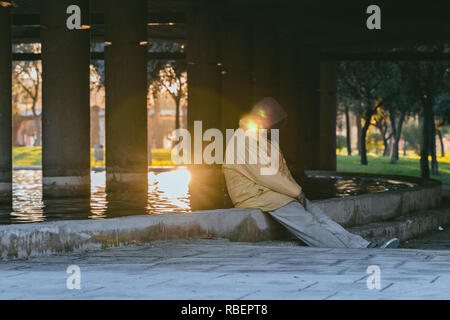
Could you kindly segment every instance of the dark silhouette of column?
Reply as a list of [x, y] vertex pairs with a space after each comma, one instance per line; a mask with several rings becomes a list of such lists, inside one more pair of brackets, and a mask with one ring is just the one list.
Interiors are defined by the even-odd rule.
[[253, 28], [253, 68], [252, 77], [254, 92], [253, 104], [265, 97], [272, 97], [278, 100], [279, 96], [279, 49], [278, 26], [273, 23], [264, 20], [262, 21], [257, 21]]
[[[89, 196], [90, 190], [90, 93], [89, 80], [90, 48], [89, 15], [89, 0], [42, 0], [41, 13], [42, 66], [43, 70], [42, 99], [43, 110], [42, 115], [43, 150], [43, 185], [44, 197]], [[82, 29], [69, 30], [66, 25], [66, 21], [69, 16], [66, 12], [69, 5], [78, 5], [81, 10]]]
[[223, 69], [224, 73], [222, 79], [222, 125], [223, 129], [235, 129], [239, 127], [239, 119], [252, 108], [253, 102], [253, 78], [252, 61], [253, 57], [252, 52], [252, 38], [253, 34], [251, 25], [240, 21], [225, 21], [223, 24], [222, 42], [221, 43], [223, 60]]
[[[194, 121], [202, 121], [203, 132], [210, 128], [221, 129], [222, 113], [221, 95], [223, 74], [222, 73], [224, 67], [221, 55], [221, 33], [220, 16], [216, 7], [210, 1], [203, 1], [192, 5], [187, 15], [188, 37], [187, 55], [188, 63], [188, 129], [191, 134], [192, 142], [192, 155], [194, 151]], [[191, 174], [189, 189], [192, 210], [211, 209], [223, 207], [225, 188], [220, 165], [193, 164], [188, 167]]]
[[107, 45], [105, 49], [106, 108], [106, 156], [107, 190], [124, 192], [131, 191], [146, 195], [148, 166], [147, 141], [147, 33], [146, 17], [147, 15], [146, 0], [123, 1], [107, 0], [105, 11], [105, 38]]
[[325, 61], [320, 63], [320, 165], [319, 169], [324, 170], [336, 170], [336, 111], [337, 113], [336, 96], [337, 85], [336, 78], [336, 63], [333, 61]]
[[295, 176], [301, 175], [306, 170], [314, 170], [319, 168], [320, 161], [320, 70], [319, 51], [318, 47], [301, 44], [300, 36], [295, 29], [286, 26], [280, 30], [280, 103], [288, 114], [287, 120], [280, 133], [280, 144], [288, 165]]
[[11, 47], [11, 6], [4, 7], [0, 6], [0, 202], [7, 202], [11, 201], [12, 189], [12, 96], [11, 92], [12, 88], [12, 73], [11, 66], [12, 62]]

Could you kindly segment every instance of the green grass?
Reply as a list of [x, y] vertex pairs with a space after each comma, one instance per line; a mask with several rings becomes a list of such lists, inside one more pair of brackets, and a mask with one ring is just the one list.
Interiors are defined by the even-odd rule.
[[[360, 158], [358, 155], [348, 156], [341, 154], [337, 156], [337, 167], [338, 171], [368, 173], [403, 175], [420, 177], [419, 156], [410, 153], [405, 157], [401, 157], [397, 164], [390, 164], [390, 157], [383, 157], [372, 154], [368, 155], [368, 165], [363, 167], [360, 163]], [[41, 157], [42, 147], [13, 147], [13, 164], [17, 166], [39, 166], [42, 162]], [[169, 149], [152, 149], [152, 165], [161, 166], [172, 165], [171, 157]], [[439, 175], [431, 177], [446, 183], [450, 183], [450, 156], [445, 157], [438, 157], [439, 165]], [[94, 164], [94, 152], [92, 148], [91, 153], [91, 163]]]
[[42, 147], [13, 147], [13, 165], [18, 166], [40, 166], [42, 163]]
[[[18, 166], [38, 166], [42, 165], [42, 147], [13, 147], [13, 165]], [[173, 164], [171, 160], [171, 154], [169, 149], [152, 149], [152, 165], [159, 166], [167, 166]], [[94, 165], [94, 149], [91, 149], [91, 164]], [[100, 165], [99, 161], [96, 165]]]
[[[373, 155], [368, 155], [368, 165], [364, 166], [360, 164], [360, 156], [356, 155], [349, 156], [341, 155], [337, 155], [337, 170], [345, 172], [371, 173], [378, 174], [387, 174], [413, 176], [420, 177], [420, 170], [419, 157], [411, 155], [406, 157], [401, 157], [399, 161], [395, 164], [390, 164], [390, 157], [386, 157]], [[434, 179], [442, 181], [444, 183], [450, 183], [450, 157], [438, 157], [439, 175], [435, 176], [430, 176]]]

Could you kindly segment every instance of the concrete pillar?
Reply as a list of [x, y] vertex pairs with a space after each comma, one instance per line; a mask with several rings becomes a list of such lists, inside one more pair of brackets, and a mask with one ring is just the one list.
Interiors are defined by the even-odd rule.
[[294, 29], [287, 27], [281, 28], [280, 39], [280, 97], [279, 101], [288, 114], [287, 120], [280, 133], [280, 144], [288, 165], [295, 176], [301, 175], [306, 170], [319, 169], [320, 149], [320, 99], [319, 95], [320, 81], [320, 70], [319, 53], [317, 47], [302, 45], [300, 37]]
[[[191, 6], [188, 12], [187, 19], [188, 35], [187, 42], [188, 78], [188, 129], [191, 134], [193, 146], [194, 121], [202, 121], [202, 131], [212, 128], [221, 129], [221, 123], [222, 107], [221, 103], [222, 73], [223, 64], [220, 47], [221, 36], [221, 26], [218, 11], [210, 2], [200, 2]], [[212, 209], [224, 206], [225, 185], [220, 165], [193, 165], [188, 166], [191, 176], [189, 190], [192, 210], [207, 209]]]
[[11, 46], [11, 7], [4, 7], [0, 6], [0, 202], [7, 202], [11, 201], [12, 189], [12, 96], [11, 92], [12, 88], [12, 72], [11, 67], [12, 63]]
[[336, 170], [336, 114], [337, 110], [336, 99], [337, 82], [336, 75], [336, 63], [333, 61], [325, 61], [320, 63], [320, 165], [319, 169], [324, 170]]
[[42, 73], [42, 103], [43, 107], [42, 118], [43, 148], [43, 187], [44, 197], [77, 196], [89, 196], [90, 190], [90, 98], [89, 75], [90, 53], [90, 34], [89, 29], [69, 30], [66, 25], [66, 21], [69, 16], [66, 12], [68, 5], [78, 5], [81, 10], [81, 25], [89, 25], [89, 0], [43, 0], [41, 7]]
[[251, 108], [253, 104], [253, 84], [254, 80], [253, 69], [252, 38], [253, 38], [252, 26], [241, 22], [228, 21], [224, 22], [221, 47], [222, 47], [223, 65], [223, 70], [226, 74], [223, 74], [222, 91], [222, 129], [235, 129], [239, 127], [239, 121], [243, 114], [247, 113]]
[[136, 191], [145, 194], [148, 188], [147, 181], [148, 166], [147, 141], [147, 47], [145, 41], [147, 41], [147, 29], [146, 20], [147, 12], [146, 1], [142, 0], [128, 1], [108, 0], [106, 4], [105, 13], [105, 41], [110, 44], [105, 48], [106, 105], [106, 157], [107, 191]]
[[278, 100], [279, 94], [279, 43], [277, 29], [275, 25], [265, 22], [256, 22], [253, 31], [253, 71], [252, 75], [253, 85], [253, 104], [265, 97], [272, 97]]

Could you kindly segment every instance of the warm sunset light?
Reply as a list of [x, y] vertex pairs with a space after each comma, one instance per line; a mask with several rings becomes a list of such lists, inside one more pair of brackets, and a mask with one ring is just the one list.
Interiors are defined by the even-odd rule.
[[255, 131], [258, 130], [258, 126], [253, 120], [249, 120], [247, 124], [248, 129], [251, 130]]
[[[281, 311], [301, 317], [308, 314], [297, 300], [409, 300], [450, 299], [450, 119], [450, 12], [444, 4], [450, 0], [426, 1], [373, 1], [243, 0], [0, 0], [0, 300], [144, 300], [143, 311], [148, 318], [160, 313], [166, 319], [282, 319]], [[25, 308], [14, 306], [3, 310], [29, 311], [31, 315], [56, 313], [42, 304]], [[101, 318], [121, 307], [104, 305], [95, 309]], [[131, 318], [136, 305], [122, 308]], [[336, 304], [327, 309], [337, 314]], [[313, 314], [325, 309], [316, 306]], [[366, 313], [346, 312], [362, 316]]]

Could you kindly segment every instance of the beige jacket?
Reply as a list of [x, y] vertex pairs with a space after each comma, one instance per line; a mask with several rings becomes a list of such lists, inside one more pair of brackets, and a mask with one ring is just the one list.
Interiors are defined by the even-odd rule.
[[[265, 212], [277, 209], [298, 198], [302, 194], [302, 189], [293, 178], [287, 166], [284, 158], [280, 150], [276, 149], [279, 154], [279, 170], [273, 175], [261, 175], [261, 164], [248, 164], [248, 160], [245, 164], [224, 164], [223, 169], [228, 192], [235, 207], [244, 208], [258, 208]], [[256, 150], [250, 150], [247, 145], [245, 152], [256, 152]], [[270, 151], [270, 143], [268, 149]]]

